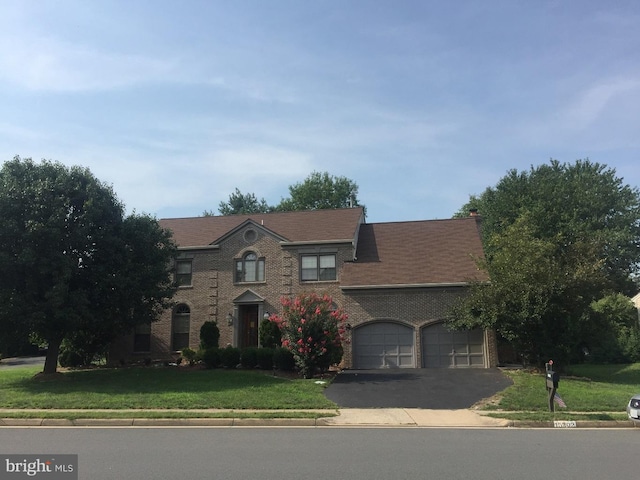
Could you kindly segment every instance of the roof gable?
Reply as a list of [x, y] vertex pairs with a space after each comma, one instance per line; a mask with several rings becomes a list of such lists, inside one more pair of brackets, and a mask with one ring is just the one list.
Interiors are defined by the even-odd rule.
[[345, 264], [341, 276], [341, 287], [346, 288], [380, 287], [460, 284], [464, 284], [472, 280], [487, 280], [486, 274], [478, 269], [476, 260], [483, 257], [478, 216], [459, 219], [370, 224], [365, 224], [361, 226], [356, 257], [356, 261]]
[[248, 304], [257, 303], [261, 303], [265, 301], [265, 299], [250, 289], [248, 289], [239, 296], [234, 299], [233, 302], [235, 304], [239, 304], [250, 303]]
[[223, 235], [223, 236], [215, 240], [213, 243], [217, 244], [221, 243], [225, 240], [234, 235], [241, 230], [249, 225], [273, 237], [282, 242], [287, 241], [287, 239], [257, 223], [253, 219], [249, 219], [239, 224], [239, 225]]

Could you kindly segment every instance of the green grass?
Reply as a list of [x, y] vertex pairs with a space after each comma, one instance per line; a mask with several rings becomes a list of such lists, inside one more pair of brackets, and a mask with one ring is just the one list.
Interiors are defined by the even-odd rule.
[[133, 418], [140, 419], [177, 419], [200, 418], [222, 418], [245, 419], [313, 419], [330, 417], [338, 415], [336, 411], [291, 411], [287, 410], [271, 411], [252, 411], [230, 410], [221, 411], [179, 410], [154, 411], [142, 410], [137, 411], [127, 410], [96, 411], [92, 410], [80, 411], [54, 410], [17, 410], [12, 412], [4, 411], [0, 413], [0, 418], [29, 419], [66, 419], [70, 420], [83, 419], [129, 419]]
[[628, 421], [627, 413], [587, 413], [583, 414], [575, 413], [566, 413], [561, 411], [551, 412], [498, 412], [486, 414], [490, 417], [507, 419], [524, 421], [543, 422], [548, 422], [556, 420], [573, 421], [614, 421], [621, 422]]
[[[231, 370], [203, 370], [185, 367], [129, 368], [68, 371], [48, 378], [36, 375], [41, 368], [0, 369], [0, 408], [14, 410], [1, 412], [0, 416], [7, 418], [62, 418], [71, 420], [89, 418], [316, 418], [328, 415], [320, 412], [303, 412], [294, 410], [337, 409], [336, 405], [323, 395], [325, 385], [319, 385], [313, 380], [279, 378], [259, 371]], [[519, 370], [504, 371], [515, 383], [499, 394], [497, 402], [484, 407], [488, 415], [503, 418], [534, 421], [569, 420], [584, 421], [626, 421], [625, 408], [630, 397], [640, 392], [640, 365], [577, 365], [561, 377], [558, 391], [569, 408], [549, 412], [544, 374]], [[201, 409], [230, 409], [226, 412], [206, 411]]]
[[[580, 365], [574, 366], [564, 375], [560, 379], [559, 387], [557, 391], [567, 405], [567, 410], [556, 407], [556, 411], [561, 412], [565, 411], [586, 413], [591, 412], [617, 412], [624, 413], [628, 402], [631, 396], [640, 393], [640, 363], [630, 365]], [[490, 410], [498, 410], [536, 412], [548, 412], [548, 403], [544, 374], [517, 370], [504, 372], [515, 382], [512, 386], [501, 392], [499, 401], [483, 408]]]
[[0, 371], [0, 408], [21, 409], [177, 409], [185, 410], [206, 409], [274, 409], [335, 409], [336, 405], [323, 395], [324, 385], [317, 385], [314, 380], [297, 379], [293, 380], [280, 378], [257, 371], [223, 370], [203, 370], [184, 367], [132, 368], [82, 370], [60, 373], [49, 379], [35, 376], [39, 368], [20, 368]]

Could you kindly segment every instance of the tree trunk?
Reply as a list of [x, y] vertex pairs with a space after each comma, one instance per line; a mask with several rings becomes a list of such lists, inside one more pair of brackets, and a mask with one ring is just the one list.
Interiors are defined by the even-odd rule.
[[58, 356], [62, 339], [58, 339], [49, 341], [43, 372], [45, 374], [54, 374], [57, 370]]

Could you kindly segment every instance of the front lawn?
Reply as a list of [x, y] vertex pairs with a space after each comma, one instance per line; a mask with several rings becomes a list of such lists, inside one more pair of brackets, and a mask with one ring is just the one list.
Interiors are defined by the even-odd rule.
[[[611, 412], [621, 414], [612, 416], [616, 419], [626, 418], [625, 408], [631, 396], [640, 392], [640, 364], [630, 365], [573, 365], [568, 372], [561, 376], [557, 392], [567, 405], [566, 410], [555, 405], [556, 415], [567, 411], [587, 414], [591, 412]], [[521, 412], [535, 412], [534, 417], [546, 417], [549, 413], [545, 377], [544, 373], [537, 373], [521, 370], [508, 370], [504, 372], [513, 379], [514, 384], [506, 389], [497, 397], [497, 401], [485, 406], [484, 410], [499, 410]]]
[[50, 378], [35, 375], [41, 369], [35, 368], [19, 368], [0, 371], [0, 408], [22, 409], [247, 409], [333, 409], [337, 406], [323, 395], [324, 386], [313, 380], [279, 378], [260, 371], [227, 370], [223, 369], [208, 370], [186, 367], [141, 367], [137, 368], [101, 369], [70, 371], [57, 374]]

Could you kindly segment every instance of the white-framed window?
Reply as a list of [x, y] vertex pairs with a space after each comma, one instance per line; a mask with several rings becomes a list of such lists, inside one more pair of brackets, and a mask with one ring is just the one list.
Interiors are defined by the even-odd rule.
[[253, 252], [246, 252], [242, 258], [235, 261], [235, 283], [252, 282], [264, 282], [265, 278], [265, 258], [258, 258], [257, 254]]
[[190, 323], [190, 309], [188, 305], [184, 304], [179, 304], [174, 309], [172, 317], [172, 351], [178, 351], [190, 346], [189, 345]]
[[178, 286], [192, 286], [192, 259], [187, 260], [177, 260], [176, 263], [175, 277], [175, 281]]
[[305, 254], [301, 256], [301, 281], [331, 281], [337, 279], [336, 260], [336, 254]]

